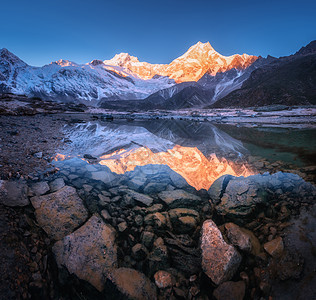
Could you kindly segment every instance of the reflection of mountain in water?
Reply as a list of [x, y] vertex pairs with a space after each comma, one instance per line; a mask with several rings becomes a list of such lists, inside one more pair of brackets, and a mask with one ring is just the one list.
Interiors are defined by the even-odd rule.
[[88, 153], [99, 158], [99, 164], [108, 166], [115, 174], [122, 174], [134, 170], [136, 166], [157, 165], [166, 165], [179, 174], [192, 186], [198, 189], [208, 189], [217, 178], [225, 174], [230, 174], [236, 176], [247, 176], [253, 173], [241, 162], [235, 163], [224, 157], [233, 155], [237, 156], [246, 151], [241, 142], [231, 137], [218, 129], [213, 125], [205, 122], [201, 123], [174, 120], [168, 121], [156, 120], [158, 121], [136, 121], [132, 124], [125, 121], [105, 123], [91, 122], [67, 128], [66, 131], [72, 141], [71, 148], [66, 154], [81, 155]]
[[89, 153], [95, 156], [99, 156], [111, 153], [120, 149], [131, 150], [140, 147], [147, 147], [154, 152], [159, 152], [171, 149], [176, 145], [187, 147], [196, 147], [207, 157], [214, 153], [218, 156], [223, 157], [233, 154], [237, 156], [248, 151], [243, 146], [241, 142], [233, 138], [213, 125], [207, 122], [202, 123], [177, 120], [153, 120], [147, 121], [134, 121], [133, 123], [125, 121], [107, 122], [90, 122], [86, 124], [79, 124], [76, 126], [67, 127], [66, 131], [72, 141], [72, 148], [67, 150], [73, 154], [78, 154]]
[[208, 190], [213, 182], [222, 175], [228, 174], [236, 176], [248, 176], [253, 173], [243, 164], [236, 164], [225, 159], [219, 160], [214, 153], [208, 160], [196, 147], [184, 147], [177, 145], [165, 152], [154, 153], [148, 147], [141, 147], [137, 149], [127, 151], [123, 149], [101, 157], [100, 164], [109, 167], [111, 171], [120, 174], [134, 170], [136, 166], [145, 166], [150, 164], [155, 165], [167, 165], [173, 170], [182, 176], [187, 182], [189, 184], [197, 189], [197, 190], [204, 189]]

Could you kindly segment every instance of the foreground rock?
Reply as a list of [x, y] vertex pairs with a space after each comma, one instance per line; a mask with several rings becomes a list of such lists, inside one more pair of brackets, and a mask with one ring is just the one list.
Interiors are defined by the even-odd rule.
[[294, 200], [308, 198], [312, 196], [316, 198], [316, 187], [309, 183], [304, 181], [302, 178], [295, 174], [278, 172], [272, 175], [268, 174], [259, 175], [253, 175], [245, 178], [243, 177], [234, 177], [230, 175], [225, 175], [214, 182], [208, 192], [211, 198], [212, 203], [216, 205], [216, 209], [219, 214], [234, 217], [245, 217], [254, 212], [259, 204], [266, 204], [271, 201], [275, 201], [276, 197], [285, 194], [287, 194], [289, 198]]
[[70, 274], [74, 274], [79, 278], [87, 281], [94, 286], [97, 290], [102, 291], [104, 287], [105, 278], [109, 271], [117, 266], [117, 248], [115, 242], [115, 230], [109, 225], [104, 223], [99, 216], [94, 215], [81, 227], [71, 234], [67, 236], [62, 240], [55, 243], [53, 247], [53, 251], [55, 255], [57, 263], [59, 267], [66, 267]]
[[34, 183], [31, 187], [31, 189], [36, 196], [38, 196], [42, 195], [46, 193], [50, 190], [50, 188], [47, 183], [48, 182], [42, 181], [44, 182], [40, 182]]
[[256, 255], [260, 252], [260, 248], [261, 246], [259, 241], [256, 237], [252, 232], [233, 223], [226, 223], [225, 225], [226, 235], [230, 243], [238, 248], [243, 251], [250, 252]]
[[241, 256], [235, 248], [225, 242], [220, 231], [212, 220], [208, 220], [203, 223], [201, 240], [202, 260], [202, 268], [208, 277], [210, 277], [213, 282], [217, 284], [221, 284], [223, 282], [231, 279], [237, 270], [240, 264], [241, 260]]
[[36, 196], [31, 198], [32, 205], [34, 206], [36, 218], [39, 224], [50, 237], [56, 240], [58, 240], [71, 233], [76, 228], [82, 224], [88, 218], [88, 213], [84, 205], [82, 200], [78, 195], [75, 188], [66, 185], [65, 187], [54, 193], [41, 196]]
[[275, 257], [279, 257], [281, 256], [284, 249], [284, 246], [283, 241], [281, 237], [278, 237], [264, 244], [264, 248], [271, 256]]
[[116, 299], [123, 299], [148, 300], [152, 300], [157, 299], [157, 294], [155, 286], [144, 274], [140, 272], [133, 269], [125, 268], [119, 268], [114, 270], [109, 274], [107, 282], [107, 287], [110, 289], [114, 289], [118, 294]]
[[200, 197], [182, 190], [178, 189], [179, 190], [165, 191], [164, 191], [158, 194], [159, 198], [166, 204], [171, 208], [184, 207], [190, 206], [190, 207], [199, 205], [202, 201]]
[[21, 206], [25, 206], [29, 204], [29, 201], [27, 196], [28, 192], [28, 188], [25, 182], [21, 180], [17, 181], [8, 181], [0, 180], [0, 203], [10, 207]]

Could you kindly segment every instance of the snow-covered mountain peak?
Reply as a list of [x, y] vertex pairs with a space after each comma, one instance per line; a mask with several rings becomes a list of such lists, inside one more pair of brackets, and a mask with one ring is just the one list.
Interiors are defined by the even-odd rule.
[[56, 64], [62, 67], [74, 66], [78, 66], [79, 65], [75, 63], [68, 60], [67, 60], [62, 59], [58, 60], [54, 62], [50, 63], [52, 64]]
[[127, 53], [119, 53], [121, 54], [116, 54], [113, 58], [109, 60], [105, 60], [104, 63], [109, 65], [124, 66], [129, 63], [139, 63], [139, 61], [137, 57], [132, 56]]

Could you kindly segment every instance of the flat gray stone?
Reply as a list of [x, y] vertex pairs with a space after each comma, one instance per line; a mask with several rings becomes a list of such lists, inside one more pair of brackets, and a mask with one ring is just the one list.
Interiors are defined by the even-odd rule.
[[53, 192], [57, 191], [59, 190], [65, 186], [65, 183], [63, 178], [58, 178], [53, 181], [49, 183], [49, 185], [52, 193]]
[[51, 238], [58, 240], [69, 234], [86, 220], [88, 216], [88, 212], [85, 207], [82, 200], [78, 195], [75, 188], [68, 186], [66, 186], [56, 192], [41, 196], [36, 196], [31, 198], [31, 202], [35, 209], [35, 215], [38, 223]]
[[37, 182], [33, 184], [32, 183], [31, 189], [36, 196], [38, 196], [42, 195], [46, 193], [50, 190], [50, 188], [46, 181], [41, 181], [43, 182]]

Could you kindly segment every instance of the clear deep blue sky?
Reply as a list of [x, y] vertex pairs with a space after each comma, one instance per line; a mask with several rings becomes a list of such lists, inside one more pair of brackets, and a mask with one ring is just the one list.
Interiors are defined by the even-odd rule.
[[155, 63], [167, 63], [181, 55], [192, 45], [199, 41], [209, 41], [216, 51], [224, 55], [231, 55], [237, 53], [245, 53], [265, 56], [269, 54], [277, 57], [292, 54], [312, 40], [316, 38], [316, 1], [304, 0], [297, 1], [287, 0], [236, 1], [168, 0], [145, 1], [121, 0], [110, 1], [104, 0], [56, 0], [52, 1], [42, 0], [3, 0], [0, 6], [0, 48], [7, 48], [29, 64], [40, 66], [62, 58], [82, 63], [97, 59], [109, 59], [117, 53], [124, 52], [137, 56], [140, 60]]

